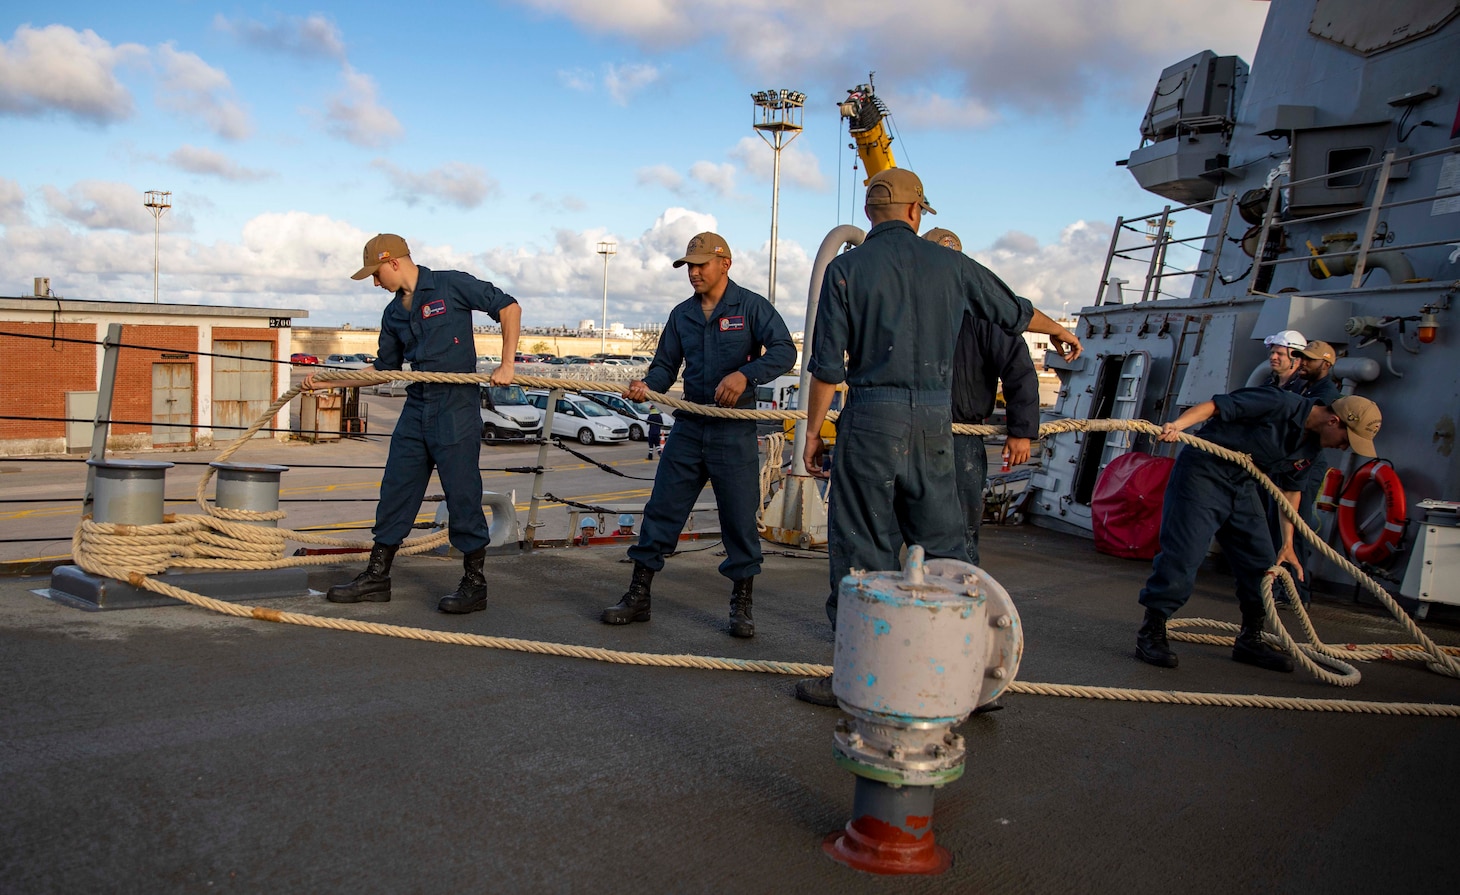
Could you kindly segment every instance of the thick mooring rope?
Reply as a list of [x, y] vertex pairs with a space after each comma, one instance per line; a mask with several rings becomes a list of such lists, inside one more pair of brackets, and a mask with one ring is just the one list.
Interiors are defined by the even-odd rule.
[[[206, 515], [169, 515], [162, 524], [141, 526], [96, 523], [84, 518], [72, 538], [75, 563], [91, 574], [122, 580], [146, 590], [224, 615], [351, 632], [626, 664], [814, 676], [830, 675], [831, 666], [807, 663], [643, 653], [380, 624], [246, 606], [214, 599], [157, 580], [150, 576], [170, 568], [262, 569], [335, 563], [339, 556], [284, 557], [285, 541], [369, 549], [356, 542], [287, 529], [249, 525], [246, 520], [279, 520], [284, 512], [258, 513], [213, 507], [206, 498], [206, 486], [214, 471], [211, 465], [204, 470], [195, 495]], [[1359, 671], [1343, 660], [1423, 658], [1432, 670], [1460, 678], [1460, 648], [1441, 648], [1420, 631], [1380, 585], [1321, 540], [1247, 456], [1180, 432], [1177, 440], [1240, 465], [1258, 480], [1294, 525], [1324, 556], [1350, 573], [1400, 620], [1417, 644], [1351, 646], [1343, 651], [1320, 642], [1286, 572], [1277, 566], [1264, 577], [1262, 593], [1269, 623], [1277, 633], [1263, 635], [1296, 656], [1299, 664], [1319, 679], [1342, 687], [1358, 684]], [[1013, 681], [1006, 690], [1011, 693], [1156, 703], [1460, 718], [1460, 706], [1417, 703], [1390, 703], [1063, 685]], [[330, 371], [318, 381], [364, 383], [398, 380], [479, 384], [487, 381], [487, 374], [450, 374], [386, 371]], [[1162, 428], [1143, 420], [1060, 420], [1040, 426], [1040, 438], [1069, 432], [1130, 431], [1157, 436]], [[721, 418], [804, 419], [802, 411], [757, 411], [703, 406], [650, 392], [651, 400], [675, 410]], [[1273, 580], [1281, 579], [1310, 644], [1297, 644], [1279, 622], [1273, 594]], [[252, 426], [221, 452], [215, 462], [225, 462], [302, 390], [298, 385], [281, 394]], [[513, 382], [524, 386], [576, 390], [622, 389], [622, 383], [518, 375]], [[402, 543], [400, 554], [422, 553], [446, 544], [447, 534], [441, 532]], [[1233, 637], [1172, 630], [1171, 639], [1231, 646]], [[1170, 629], [1197, 627], [1236, 630], [1228, 623], [1204, 619], [1172, 620]], [[1002, 434], [1003, 426], [954, 426], [959, 434]]]

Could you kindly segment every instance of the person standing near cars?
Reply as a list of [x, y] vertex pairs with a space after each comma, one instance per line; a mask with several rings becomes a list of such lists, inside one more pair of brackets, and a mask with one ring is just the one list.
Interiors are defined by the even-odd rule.
[[[447, 498], [450, 544], [463, 554], [464, 574], [455, 592], [440, 599], [438, 609], [449, 614], [484, 610], [488, 596], [483, 563], [490, 533], [482, 507], [480, 387], [477, 383], [456, 384], [412, 382], [392, 437], [372, 531], [374, 544], [365, 570], [350, 583], [331, 587], [325, 598], [334, 603], [389, 602], [391, 594], [390, 567], [398, 547], [412, 529], [434, 468]], [[514, 298], [491, 284], [459, 271], [436, 271], [414, 263], [404, 238], [382, 233], [365, 243], [362, 267], [351, 279], [373, 278], [373, 284], [393, 294], [383, 313], [375, 370], [400, 370], [407, 361], [415, 372], [474, 373], [477, 367], [471, 312], [483, 311], [501, 324], [503, 361], [490, 376], [491, 385], [511, 385], [520, 326], [520, 307]], [[314, 388], [313, 373], [304, 380], [304, 388]]]
[[[639, 542], [627, 551], [634, 564], [631, 583], [620, 601], [602, 612], [602, 622], [615, 625], [650, 621], [651, 581], [674, 549], [693, 505], [707, 480], [713, 485], [726, 557], [718, 571], [732, 581], [729, 634], [739, 637], [753, 637], [752, 598], [754, 576], [760, 572], [762, 557], [755, 517], [759, 507], [759, 461], [755, 419], [716, 418], [680, 411], [664, 448], [649, 501], [645, 507]], [[686, 266], [694, 294], [671, 311], [648, 372], [622, 392], [630, 400], [645, 401], [650, 390], [662, 393], [673, 385], [682, 366], [686, 401], [753, 410], [755, 386], [785, 373], [795, 364], [796, 348], [778, 311], [763, 297], [739, 286], [728, 277], [733, 257], [722, 236], [707, 231], [694, 236], [674, 268]]]
[[660, 448], [663, 426], [663, 416], [656, 406], [651, 404], [649, 413], [646, 420], [648, 426], [646, 437], [648, 451], [646, 459], [653, 460]]

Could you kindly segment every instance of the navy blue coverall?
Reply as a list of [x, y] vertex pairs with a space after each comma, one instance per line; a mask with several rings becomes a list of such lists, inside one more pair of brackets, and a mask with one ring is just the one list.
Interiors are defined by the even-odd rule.
[[[1309, 526], [1317, 530], [1319, 523], [1314, 510], [1317, 495], [1329, 466], [1321, 452], [1303, 477], [1298, 512]], [[1325, 406], [1331, 406], [1341, 395], [1338, 383], [1332, 377], [1326, 376], [1310, 382], [1299, 375], [1289, 381], [1284, 389], [1306, 397], [1315, 398]], [[1301, 581], [1294, 574], [1294, 583], [1305, 606], [1309, 602], [1311, 591], [1311, 580], [1306, 573], [1306, 568], [1312, 549], [1306, 538], [1294, 534], [1294, 551], [1298, 562], [1304, 566], [1305, 574]], [[1281, 548], [1281, 515], [1269, 496], [1265, 496], [1275, 544]]]
[[[433, 467], [438, 473], [447, 502], [450, 543], [464, 555], [486, 546], [490, 540], [482, 504], [482, 484], [479, 466], [482, 424], [479, 385], [412, 382], [394, 431], [383, 477], [373, 533], [374, 542], [388, 546], [399, 545], [409, 534], [424, 497]], [[400, 291], [383, 312], [375, 370], [400, 370], [407, 360], [415, 371], [469, 373], [477, 371], [471, 311], [483, 311], [499, 322], [501, 311], [517, 301], [494, 285], [458, 271], [433, 271], [420, 265], [410, 308], [406, 308]]]
[[[1000, 380], [1005, 400], [1008, 437], [1037, 439], [1039, 427], [1039, 383], [1027, 343], [1021, 335], [1012, 335], [984, 320], [975, 318], [971, 313], [965, 315], [956, 341], [952, 385], [952, 419], [954, 423], [982, 424], [993, 414]], [[959, 500], [964, 516], [968, 561], [976, 566], [980, 563], [979, 536], [984, 510], [984, 493], [988, 471], [988, 458], [983, 436], [954, 434], [955, 466]]]
[[[707, 479], [714, 489], [726, 558], [719, 567], [720, 573], [735, 582], [760, 572], [762, 557], [755, 517], [759, 507], [759, 462], [755, 420], [711, 418], [677, 410], [660, 458], [650, 499], [645, 507], [639, 542], [627, 551], [633, 561], [657, 572], [664, 567], [664, 557], [676, 548], [681, 531]], [[755, 386], [781, 376], [794, 365], [797, 351], [782, 317], [766, 299], [730, 281], [710, 318], [706, 319], [697, 295], [679, 304], [671, 312], [644, 381], [650, 391], [665, 393], [684, 367], [684, 400], [714, 406], [716, 389], [724, 377], [738, 370], [749, 380], [736, 407], [754, 409]]]
[[959, 503], [948, 498], [957, 490], [951, 425], [951, 385], [955, 338], [966, 312], [987, 320], [1013, 336], [1025, 330], [1034, 308], [978, 262], [920, 237], [905, 221], [884, 221], [871, 229], [862, 245], [835, 258], [827, 268], [816, 315], [812, 355], [806, 367], [820, 382], [850, 384], [848, 403], [837, 422], [837, 457], [831, 473], [828, 528], [831, 585], [826, 609], [834, 625], [839, 584], [852, 568], [879, 570], [899, 569], [898, 552], [902, 543], [922, 545], [928, 557], [966, 559], [965, 528]]
[[[1169, 619], [1189, 599], [1199, 567], [1214, 535], [1235, 575], [1237, 596], [1244, 613], [1261, 607], [1260, 581], [1277, 559], [1257, 481], [1237, 465], [1200, 450], [1184, 448], [1177, 455], [1164, 496], [1159, 553], [1153, 561], [1153, 570], [1140, 594], [1139, 603]], [[1282, 491], [1298, 491], [1304, 475], [1321, 448], [1317, 436], [1303, 427], [1317, 399], [1262, 385], [1213, 397], [1217, 412], [1195, 435], [1247, 455]]]

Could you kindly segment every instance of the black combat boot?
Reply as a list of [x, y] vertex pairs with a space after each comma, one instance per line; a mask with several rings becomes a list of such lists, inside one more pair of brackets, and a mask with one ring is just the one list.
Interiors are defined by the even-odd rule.
[[483, 570], [485, 554], [485, 547], [463, 555], [464, 574], [455, 592], [442, 598], [438, 603], [438, 610], [445, 613], [460, 614], [484, 610], [487, 604], [488, 589]]
[[833, 679], [830, 675], [823, 677], [817, 677], [802, 679], [795, 684], [795, 697], [799, 700], [823, 707], [838, 707], [838, 702], [833, 690]]
[[1242, 612], [1242, 626], [1233, 646], [1232, 658], [1236, 661], [1269, 670], [1290, 673], [1294, 670], [1294, 663], [1285, 653], [1268, 645], [1264, 640], [1262, 634], [1265, 621], [1265, 612], [1261, 606], [1251, 609], [1244, 608]]
[[730, 603], [730, 625], [729, 632], [734, 638], [752, 638], [755, 633], [752, 610], [753, 576], [734, 581]]
[[391, 598], [391, 582], [389, 571], [399, 545], [384, 545], [376, 543], [372, 548], [365, 570], [348, 584], [332, 586], [327, 592], [326, 599], [333, 603], [380, 602], [389, 602]]
[[1137, 642], [1137, 655], [1142, 661], [1162, 667], [1173, 668], [1178, 667], [1178, 657], [1169, 647], [1166, 629], [1166, 618], [1156, 611], [1148, 608], [1145, 613], [1144, 623], [1138, 631]]
[[650, 620], [651, 583], [654, 575], [654, 571], [636, 562], [629, 588], [617, 603], [602, 612], [601, 619], [605, 624], [618, 625], [627, 624], [631, 622], [646, 622]]

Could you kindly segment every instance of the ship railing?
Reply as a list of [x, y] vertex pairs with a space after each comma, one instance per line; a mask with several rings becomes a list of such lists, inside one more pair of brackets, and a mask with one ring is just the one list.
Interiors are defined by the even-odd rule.
[[[1326, 261], [1352, 256], [1356, 258], [1349, 289], [1361, 288], [1368, 269], [1367, 262], [1383, 211], [1459, 197], [1460, 189], [1389, 202], [1384, 201], [1395, 166], [1412, 164], [1426, 159], [1456, 153], [1456, 147], [1449, 146], [1400, 158], [1394, 149], [1386, 150], [1379, 161], [1284, 183], [1270, 191], [1257, 244], [1247, 294], [1262, 294], [1256, 285], [1263, 267], [1310, 262], [1315, 255], [1298, 255], [1282, 258], [1263, 258], [1274, 228], [1316, 223], [1353, 217], [1367, 212], [1363, 229], [1352, 250], [1326, 251], [1320, 256]], [[1305, 185], [1364, 173], [1376, 170], [1372, 199], [1367, 205], [1318, 214], [1278, 219], [1280, 215], [1279, 198], [1286, 191], [1290, 203], [1293, 189]], [[1387, 252], [1454, 244], [1460, 237], [1458, 233], [1450, 238], [1384, 245], [1382, 250]]]
[[[1163, 281], [1168, 278], [1191, 276], [1204, 278], [1203, 298], [1209, 295], [1218, 276], [1224, 240], [1215, 241], [1212, 249], [1196, 248], [1197, 265], [1189, 267], [1176, 267], [1170, 263], [1170, 249], [1206, 242], [1209, 238], [1206, 226], [1202, 226], [1200, 235], [1178, 239], [1171, 236], [1177, 216], [1187, 212], [1214, 214], [1220, 206], [1222, 217], [1221, 232], [1225, 233], [1237, 198], [1230, 195], [1176, 207], [1166, 205], [1161, 211], [1135, 217], [1117, 217], [1094, 303], [1097, 307], [1107, 302], [1112, 269], [1117, 260], [1145, 264], [1140, 303], [1161, 298]], [[1121, 245], [1121, 239], [1127, 232], [1143, 234], [1149, 242], [1145, 245]], [[1141, 225], [1149, 227], [1151, 232], [1143, 233]]]

